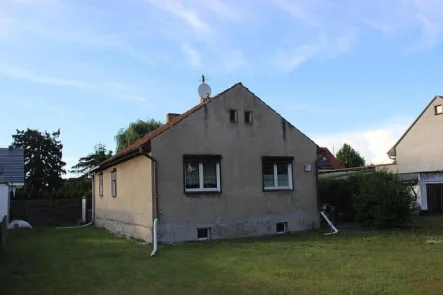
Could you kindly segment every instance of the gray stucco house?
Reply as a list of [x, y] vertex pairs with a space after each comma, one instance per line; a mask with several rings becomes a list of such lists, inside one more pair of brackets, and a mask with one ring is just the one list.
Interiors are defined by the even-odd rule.
[[[239, 83], [211, 98], [201, 99], [199, 104], [184, 113], [169, 113], [165, 124], [93, 169], [95, 221], [96, 225], [120, 234], [138, 238], [150, 242], [157, 237], [159, 242], [168, 243], [201, 240], [212, 240], [275, 234], [305, 230], [320, 227], [317, 195], [317, 145], [244, 86]], [[153, 229], [158, 222], [157, 235]]]
[[415, 182], [415, 189], [418, 196], [418, 201], [423, 211], [427, 211], [432, 214], [443, 214], [443, 110], [443, 97], [435, 96], [392, 148], [388, 152], [389, 157], [394, 160], [395, 165], [390, 168], [398, 173], [403, 179]]
[[15, 148], [11, 146], [7, 148], [0, 148], [0, 222], [6, 215], [8, 223], [9, 221], [10, 191], [14, 192], [16, 188], [20, 188], [24, 186], [24, 150], [20, 148]]

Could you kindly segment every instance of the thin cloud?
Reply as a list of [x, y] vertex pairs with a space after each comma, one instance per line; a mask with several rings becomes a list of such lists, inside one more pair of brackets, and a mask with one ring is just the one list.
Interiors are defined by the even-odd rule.
[[199, 53], [193, 48], [190, 45], [186, 43], [182, 45], [182, 50], [183, 52], [187, 58], [191, 67], [197, 69], [201, 67], [201, 58]]
[[31, 81], [36, 83], [55, 86], [76, 88], [81, 90], [99, 93], [121, 99], [135, 101], [150, 103], [150, 100], [142, 96], [124, 92], [131, 89], [130, 87], [122, 83], [115, 82], [109, 83], [92, 83], [71, 79], [65, 79], [47, 76], [45, 75], [37, 74], [29, 70], [4, 66], [0, 68], [0, 74], [12, 78]]
[[161, 10], [163, 10], [182, 20], [196, 31], [200, 33], [207, 33], [212, 30], [211, 26], [203, 20], [197, 11], [184, 5], [182, 1], [176, 0], [165, 0], [161, 1], [153, 0], [144, 0], [149, 4]]

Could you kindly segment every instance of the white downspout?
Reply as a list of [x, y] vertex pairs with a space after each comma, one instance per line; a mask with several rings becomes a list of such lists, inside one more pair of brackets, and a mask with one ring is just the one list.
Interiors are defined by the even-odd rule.
[[332, 235], [338, 233], [338, 230], [332, 223], [328, 218], [326, 214], [322, 211], [320, 211], [321, 216], [325, 219], [330, 226], [332, 230], [332, 232], [331, 233], [327, 233], [324, 235]]
[[158, 243], [157, 242], [157, 233], [158, 219], [157, 216], [154, 220], [153, 227], [153, 250], [151, 254], [151, 256], [154, 256], [156, 254], [157, 250]]

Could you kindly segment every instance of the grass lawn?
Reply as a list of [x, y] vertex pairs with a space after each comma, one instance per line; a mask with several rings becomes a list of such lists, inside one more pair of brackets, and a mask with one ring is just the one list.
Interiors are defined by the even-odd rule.
[[34, 229], [9, 231], [9, 246], [0, 256], [0, 294], [10, 295], [39, 294], [190, 294], [194, 295], [203, 294], [443, 294], [443, 217], [418, 219], [414, 230], [378, 233], [340, 233], [335, 236], [323, 236], [320, 231], [290, 236], [281, 236], [262, 239], [220, 242], [208, 244], [190, 244], [174, 246], [160, 246], [158, 257], [150, 258], [151, 246], [140, 246], [134, 241], [116, 237], [102, 230], [92, 227], [76, 229]]

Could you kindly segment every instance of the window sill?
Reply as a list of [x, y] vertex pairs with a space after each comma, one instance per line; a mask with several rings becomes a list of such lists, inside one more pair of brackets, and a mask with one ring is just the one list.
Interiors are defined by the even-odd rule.
[[216, 194], [221, 194], [221, 190], [219, 191], [184, 191], [184, 194], [189, 195], [200, 195], [213, 194], [211, 195]]
[[293, 191], [293, 188], [263, 188], [263, 191], [266, 192], [282, 191]]

